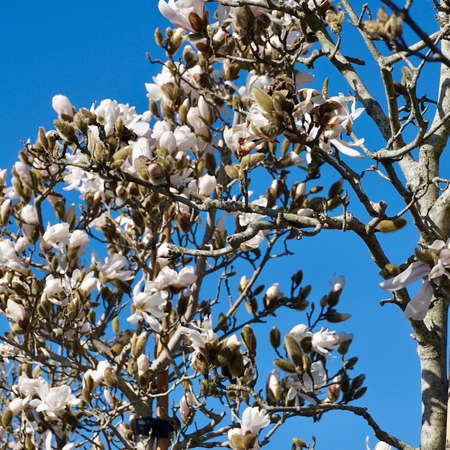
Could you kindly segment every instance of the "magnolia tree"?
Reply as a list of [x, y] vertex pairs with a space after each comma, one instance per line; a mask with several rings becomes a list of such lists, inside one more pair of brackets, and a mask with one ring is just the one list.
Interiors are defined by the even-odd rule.
[[[332, 410], [350, 411], [369, 424], [379, 441], [375, 449], [412, 449], [411, 445], [384, 430], [363, 406], [364, 376], [358, 373], [357, 358], [347, 356], [353, 337], [340, 329], [349, 316], [338, 305], [346, 282], [343, 276], [331, 276], [330, 287], [317, 299], [298, 268], [292, 269], [290, 285], [262, 285], [269, 260], [287, 256], [296, 240], [339, 229], [357, 235], [380, 270], [380, 288], [393, 293], [389, 302], [399, 307], [412, 327], [421, 367], [422, 413], [421, 450], [446, 449], [447, 396], [447, 313], [450, 271], [450, 183], [440, 175], [439, 162], [450, 132], [450, 84], [449, 2], [434, 0], [435, 34], [426, 35], [410, 14], [411, 0], [402, 7], [383, 0], [388, 8], [353, 7], [348, 0], [333, 6], [331, 0], [222, 0], [208, 11], [202, 0], [159, 1], [159, 10], [174, 26], [155, 33], [156, 44], [165, 51], [166, 60], [147, 59], [161, 70], [148, 85], [149, 110], [139, 115], [134, 108], [107, 99], [89, 108], [75, 109], [67, 97], [56, 94], [52, 105], [58, 116], [51, 131], [39, 128], [36, 143], [26, 143], [8, 178], [7, 169], [1, 171], [0, 311], [7, 319], [11, 329], [0, 336], [2, 424], [0, 431], [2, 448], [178, 449], [226, 447], [236, 450], [259, 449], [275, 438], [284, 422], [317, 419]], [[389, 261], [378, 236], [401, 229], [405, 224], [408, 216], [421, 236], [408, 261]], [[388, 201], [371, 199], [354, 158], [364, 158], [365, 167], [394, 189], [404, 206], [393, 215], [387, 215]], [[329, 91], [328, 84], [314, 85], [314, 63], [333, 65], [348, 84], [349, 95]], [[274, 325], [268, 336], [257, 333], [256, 323], [270, 320], [278, 309], [293, 309], [302, 320], [290, 331]], [[356, 69], [365, 63], [361, 55], [342, 55], [343, 28], [366, 47], [371, 78], [361, 79]], [[354, 123], [362, 113], [368, 115], [387, 143], [383, 148], [374, 148], [367, 136], [354, 134]], [[417, 86], [425, 70], [440, 70], [440, 91], [431, 99]], [[272, 371], [258, 370], [258, 351], [269, 338], [274, 357]], [[386, 92], [383, 101], [373, 99], [370, 83], [378, 76]], [[292, 448], [315, 448], [316, 440], [294, 434]], [[328, 165], [334, 174], [324, 190], [313, 183]], [[423, 287], [411, 299], [405, 287], [421, 278]], [[408, 46], [403, 35], [408, 26], [417, 42]], [[246, 267], [246, 275], [236, 274], [234, 267]], [[402, 67], [399, 80], [393, 66]]]

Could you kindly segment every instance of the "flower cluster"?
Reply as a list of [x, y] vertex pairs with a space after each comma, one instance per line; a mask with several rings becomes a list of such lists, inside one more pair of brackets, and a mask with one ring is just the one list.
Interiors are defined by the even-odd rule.
[[428, 249], [423, 252], [416, 248], [416, 256], [418, 261], [411, 263], [403, 272], [399, 273], [400, 269], [396, 268], [397, 275], [390, 278], [379, 285], [382, 289], [389, 291], [396, 291], [404, 288], [417, 280], [422, 279], [422, 285], [419, 291], [408, 303], [404, 311], [404, 319], [423, 320], [428, 312], [434, 291], [433, 287], [445, 283], [445, 280], [450, 279], [450, 239], [446, 242], [437, 239]]

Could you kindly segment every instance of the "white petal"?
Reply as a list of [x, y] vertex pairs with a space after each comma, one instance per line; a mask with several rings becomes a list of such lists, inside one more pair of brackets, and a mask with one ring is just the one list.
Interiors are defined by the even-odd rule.
[[[352, 149], [351, 147], [358, 146], [362, 144], [364, 140], [360, 140], [355, 143], [351, 143], [338, 139], [333, 139], [329, 141], [342, 153], [348, 156], [358, 158], [364, 158], [364, 155], [357, 151]], [[358, 145], [354, 145], [358, 143], [360, 144]]]

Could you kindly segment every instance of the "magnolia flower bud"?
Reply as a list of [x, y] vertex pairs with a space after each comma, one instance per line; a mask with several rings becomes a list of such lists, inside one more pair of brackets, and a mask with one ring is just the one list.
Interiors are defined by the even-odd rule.
[[11, 423], [14, 416], [13, 412], [8, 408], [6, 408], [3, 413], [2, 418], [2, 425], [5, 427], [9, 427]]
[[190, 45], [188, 45], [184, 47], [183, 52], [183, 58], [187, 66], [192, 62], [195, 60], [195, 53], [193, 49]]
[[149, 367], [149, 360], [147, 356], [148, 355], [142, 354], [138, 357], [137, 361], [138, 373], [139, 376], [145, 375], [144, 374], [148, 371]]
[[278, 299], [283, 297], [284, 294], [279, 290], [279, 283], [275, 283], [270, 287], [269, 287], [265, 294], [263, 298], [264, 307], [267, 309], [272, 309]]
[[126, 439], [131, 440], [133, 439], [133, 432], [130, 425], [128, 424], [120, 423], [118, 427], [118, 429], [121, 435], [125, 437]]
[[29, 188], [29, 189], [33, 189], [33, 185], [31, 175], [31, 173], [27, 165], [20, 161], [19, 161], [14, 164], [13, 172], [15, 171], [17, 175], [25, 186]]
[[68, 140], [66, 141], [72, 142], [76, 144], [78, 144], [78, 138], [76, 134], [75, 128], [70, 124], [69, 123], [57, 120], [54, 120], [53, 123], [56, 128], [57, 131], [62, 138]]
[[0, 211], [0, 223], [3, 227], [4, 226], [6, 225], [9, 219], [11, 212], [12, 201], [11, 199], [7, 199], [1, 204]]
[[268, 379], [266, 385], [266, 394], [270, 405], [276, 404], [281, 398], [282, 394], [280, 380], [280, 373], [276, 368], [270, 371]]
[[215, 190], [217, 182], [216, 177], [212, 175], [207, 174], [200, 178], [198, 186], [200, 194], [209, 197]]
[[280, 336], [280, 331], [274, 326], [270, 332], [269, 336], [269, 340], [273, 348], [276, 349], [280, 346], [281, 341]]
[[132, 353], [135, 358], [139, 358], [143, 353], [145, 351], [146, 343], [147, 345], [148, 333], [146, 332], [142, 332], [133, 342], [132, 349]]
[[257, 344], [256, 337], [253, 330], [249, 325], [245, 325], [241, 334], [243, 339], [243, 342], [248, 351], [251, 358], [255, 356], [256, 354], [256, 350]]
[[353, 379], [352, 382], [351, 387], [355, 390], [359, 389], [362, 385], [366, 377], [365, 374], [361, 374]]
[[401, 271], [399, 267], [393, 264], [387, 263], [379, 273], [380, 277], [381, 276], [386, 280], [392, 278], [401, 273]]
[[302, 440], [294, 437], [293, 440], [294, 444], [301, 449], [306, 447], [307, 446], [305, 442]]
[[118, 377], [115, 371], [109, 367], [106, 367], [103, 374], [104, 376], [104, 380], [107, 385], [112, 388], [117, 388], [119, 382]]
[[277, 359], [273, 361], [273, 364], [279, 368], [280, 369], [288, 373], [292, 373], [292, 374], [296, 373], [296, 369], [294, 365], [290, 362], [283, 359]]
[[355, 392], [355, 394], [353, 396], [353, 400], [356, 400], [360, 398], [364, 395], [367, 390], [367, 387], [362, 387], [362, 388]]
[[153, 163], [148, 165], [147, 172], [148, 170], [149, 181], [154, 185], [158, 185], [164, 182], [166, 179], [165, 173], [160, 165], [156, 163]]
[[[62, 120], [66, 120], [68, 118], [72, 118], [74, 114], [73, 111], [73, 107], [70, 101], [67, 96], [61, 95], [55, 95], [52, 100], [52, 107]], [[65, 118], [62, 116], [66, 116]]]
[[239, 282], [238, 288], [239, 294], [242, 294], [249, 283], [249, 281], [245, 275], [243, 276], [242, 276]]
[[257, 443], [257, 434], [253, 433], [248, 433], [250, 434], [245, 434], [242, 440], [242, 444], [245, 450], [250, 450], [254, 448], [256, 443]]
[[236, 354], [232, 358], [227, 367], [232, 375], [237, 378], [243, 376], [244, 374], [245, 368], [243, 360], [243, 356], [241, 352], [239, 351], [235, 353]]
[[116, 403], [114, 398], [111, 393], [108, 389], [104, 389], [103, 394], [106, 400], [110, 406], [114, 408]]
[[246, 447], [243, 446], [243, 439], [242, 435], [236, 433], [232, 435], [231, 436], [229, 440], [230, 447], [234, 450], [247, 450]]
[[21, 412], [24, 408], [24, 402], [26, 402], [26, 400], [24, 400], [21, 398], [17, 398], [13, 400], [12, 400], [8, 406], [13, 415], [14, 416]]
[[195, 403], [195, 398], [191, 392], [186, 392], [180, 401], [180, 418], [183, 424], [188, 425], [192, 422], [195, 412], [195, 411], [192, 407]]
[[25, 251], [29, 244], [30, 244], [29, 240], [25, 237], [21, 237], [17, 239], [15, 246], [15, 251], [19, 254], [20, 254]]
[[295, 366], [303, 368], [303, 351], [301, 347], [294, 336], [290, 334], [286, 334], [284, 340], [285, 346], [288, 354], [290, 358], [293, 362]]
[[214, 115], [213, 110], [209, 103], [205, 100], [203, 96], [200, 96], [198, 102], [199, 115], [207, 124], [212, 125], [214, 121]]
[[69, 230], [73, 230], [76, 220], [76, 214], [75, 216], [76, 207], [74, 203], [72, 203], [68, 210], [66, 215], [64, 221], [69, 224]]
[[399, 230], [403, 228], [407, 223], [407, 219], [401, 217], [393, 220], [381, 220], [376, 227], [377, 230], [383, 233], [391, 233]]
[[76, 113], [74, 117], [74, 122], [76, 127], [83, 135], [87, 135], [88, 129], [88, 122], [87, 120], [82, 113]]

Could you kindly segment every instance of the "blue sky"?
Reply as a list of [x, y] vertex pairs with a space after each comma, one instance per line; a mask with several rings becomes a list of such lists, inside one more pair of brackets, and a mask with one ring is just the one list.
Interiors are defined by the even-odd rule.
[[[17, 158], [21, 140], [35, 142], [39, 125], [50, 130], [56, 115], [51, 106], [52, 97], [57, 94], [67, 95], [74, 106], [90, 108], [91, 104], [108, 98], [135, 106], [139, 114], [148, 109], [145, 86], [157, 73], [158, 67], [150, 65], [146, 57], [146, 51], [159, 58], [164, 58], [155, 47], [153, 35], [156, 25], [163, 29], [170, 24], [159, 15], [156, 1], [136, 0], [132, 2], [82, 0], [77, 2], [36, 1], [7, 2], [2, 6], [0, 59], [3, 67], [0, 73], [0, 103], [3, 109], [0, 124], [0, 168], [10, 168]], [[278, 281], [287, 292], [290, 275], [299, 268], [304, 271], [305, 284], [313, 284], [312, 298], [317, 300], [329, 290], [328, 280], [334, 272], [345, 275], [347, 284], [341, 297], [342, 310], [352, 314], [352, 319], [331, 329], [355, 333], [349, 356], [359, 356], [356, 374], [365, 373], [368, 392], [357, 404], [366, 407], [382, 428], [413, 446], [419, 446], [420, 412], [419, 367], [409, 326], [398, 309], [389, 305], [380, 308], [379, 301], [389, 296], [376, 286], [381, 280], [378, 271], [360, 241], [348, 234], [329, 232], [309, 240], [305, 238], [291, 246], [296, 256], [274, 262], [266, 276], [266, 286]], [[325, 415], [319, 424], [313, 424], [310, 419], [295, 419], [284, 426], [284, 431], [276, 433], [267, 449], [290, 445], [292, 435], [311, 443], [310, 434], [316, 435], [319, 449], [362, 450], [365, 446], [365, 436], [370, 434], [372, 449], [377, 441], [363, 420], [347, 412], [332, 412]], [[413, 253], [417, 238], [415, 232], [407, 229], [399, 233], [380, 237], [394, 263], [402, 263]], [[330, 77], [329, 95], [335, 95], [340, 91], [347, 93], [349, 88], [340, 82], [328, 66], [319, 62], [314, 73], [317, 80], [312, 86], [320, 91], [325, 77]], [[359, 137], [365, 137], [370, 150], [384, 145], [369, 121], [361, 119], [354, 129]], [[286, 334], [294, 325], [305, 321], [304, 316], [280, 313], [268, 327], [277, 326]], [[382, 189], [376, 175], [367, 172], [363, 181], [370, 195], [391, 198], [391, 192]], [[260, 345], [261, 378], [265, 378], [276, 355], [263, 345], [264, 335]], [[358, 57], [359, 48], [351, 39], [344, 47]], [[334, 175], [327, 170], [320, 182], [328, 187]], [[394, 201], [388, 212], [394, 214], [403, 207]], [[375, 73], [370, 86], [376, 93], [378, 80]], [[371, 164], [366, 160], [356, 162], [362, 170]], [[361, 68], [361, 72], [370, 77], [370, 68]], [[350, 38], [359, 38], [356, 30], [351, 30]], [[435, 83], [435, 76], [430, 72], [428, 82]], [[434, 29], [431, 22], [426, 22], [425, 29]], [[351, 206], [358, 210], [355, 200]], [[286, 265], [293, 270], [286, 272]], [[376, 1], [373, 11], [379, 6]]]

